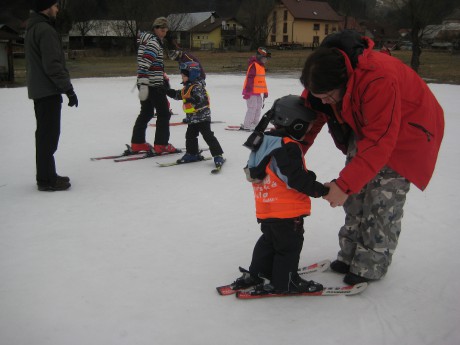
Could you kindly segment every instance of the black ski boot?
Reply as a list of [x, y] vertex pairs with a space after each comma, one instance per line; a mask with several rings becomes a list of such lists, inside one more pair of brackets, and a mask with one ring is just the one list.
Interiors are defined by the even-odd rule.
[[344, 274], [348, 273], [350, 269], [350, 265], [338, 260], [334, 260], [330, 265], [331, 270], [332, 270], [338, 273]]
[[293, 293], [291, 294], [302, 293], [310, 293], [322, 291], [324, 289], [323, 285], [313, 281], [312, 280], [308, 281], [303, 279], [297, 274], [295, 274], [293, 278], [291, 280], [289, 286], [289, 291], [286, 292], [289, 293]]
[[242, 276], [235, 280], [231, 285], [231, 286], [233, 290], [237, 290], [246, 289], [257, 285], [264, 281], [260, 278], [252, 276], [249, 271], [241, 267], [239, 267], [239, 269], [242, 274]]

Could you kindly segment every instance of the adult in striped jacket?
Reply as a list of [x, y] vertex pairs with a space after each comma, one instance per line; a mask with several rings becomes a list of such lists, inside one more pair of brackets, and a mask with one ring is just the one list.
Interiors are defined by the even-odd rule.
[[169, 129], [169, 123], [171, 115], [169, 109], [169, 104], [166, 95], [164, 66], [163, 55], [163, 40], [168, 31], [168, 20], [162, 16], [154, 20], [152, 28], [153, 32], [141, 32], [138, 38], [138, 45], [139, 43], [137, 58], [138, 67], [137, 74], [137, 83], [139, 90], [139, 97], [141, 105], [141, 109], [134, 126], [132, 135], [131, 144], [133, 151], [148, 151], [151, 146], [146, 141], [146, 131], [148, 123], [153, 117], [156, 109], [157, 116], [155, 137], [153, 148], [156, 153], [162, 153], [175, 152], [176, 148], [169, 143], [170, 132]]

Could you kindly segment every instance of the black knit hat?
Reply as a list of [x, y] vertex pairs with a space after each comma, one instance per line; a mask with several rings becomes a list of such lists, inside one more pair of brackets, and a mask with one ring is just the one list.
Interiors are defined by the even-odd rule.
[[40, 12], [45, 10], [51, 7], [59, 2], [59, 0], [33, 0], [32, 3], [32, 10], [34, 10], [36, 12]]

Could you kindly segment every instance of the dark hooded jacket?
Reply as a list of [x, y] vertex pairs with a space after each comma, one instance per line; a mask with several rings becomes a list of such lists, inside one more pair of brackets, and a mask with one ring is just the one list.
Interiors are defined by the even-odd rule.
[[61, 45], [61, 41], [52, 21], [46, 15], [39, 13], [31, 13], [28, 23], [25, 39], [25, 49], [27, 76], [28, 95], [30, 99], [39, 99], [44, 97], [66, 93], [73, 88], [70, 79], [69, 73], [66, 67], [64, 52]]

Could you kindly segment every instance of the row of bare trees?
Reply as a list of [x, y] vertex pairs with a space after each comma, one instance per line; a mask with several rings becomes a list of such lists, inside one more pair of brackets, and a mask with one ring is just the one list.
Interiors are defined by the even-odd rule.
[[[331, 6], [346, 18], [351, 17], [362, 19], [367, 19], [401, 28], [409, 28], [411, 32], [411, 40], [413, 44], [413, 53], [411, 61], [411, 65], [414, 70], [418, 71], [422, 51], [420, 42], [423, 37], [423, 32], [427, 25], [434, 24], [439, 24], [444, 17], [460, 6], [460, 0], [386, 0], [383, 8], [376, 5], [378, 0], [328, 0]], [[133, 40], [135, 46], [135, 38], [138, 31], [147, 29], [154, 18], [163, 15], [174, 13], [194, 12], [194, 8], [189, 1], [179, 0], [61, 0], [62, 27], [68, 31], [70, 23], [75, 23], [83, 38], [95, 23], [91, 19], [98, 18], [105, 15], [113, 19], [123, 21]], [[277, 0], [228, 0], [220, 3], [239, 9], [235, 12], [235, 17], [245, 28], [245, 35], [254, 47], [263, 44], [269, 35], [269, 14]], [[195, 5], [201, 4], [197, 11], [204, 11], [207, 3], [217, 6], [218, 1], [200, 1], [196, 0]]]

